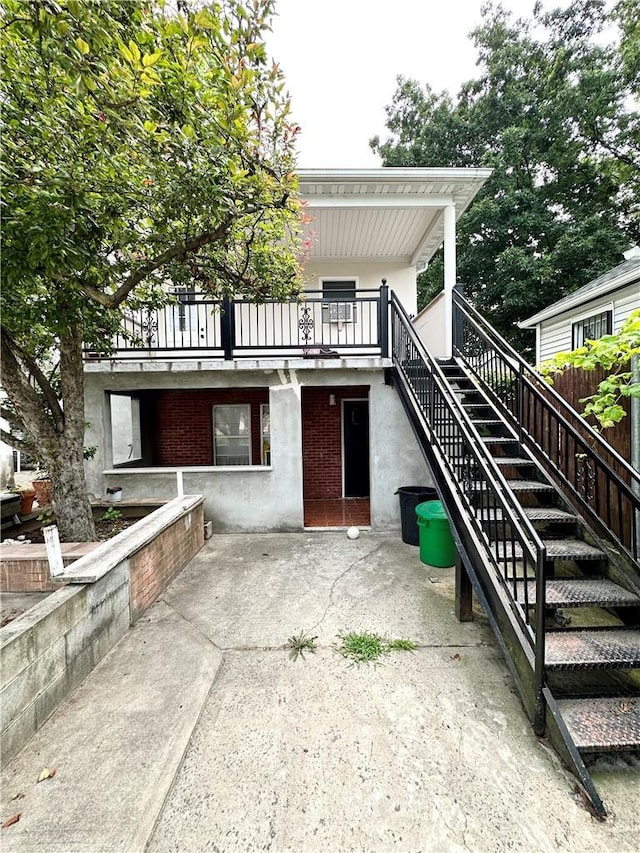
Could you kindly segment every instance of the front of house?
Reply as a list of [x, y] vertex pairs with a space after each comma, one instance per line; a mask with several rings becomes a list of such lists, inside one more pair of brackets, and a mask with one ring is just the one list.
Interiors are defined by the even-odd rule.
[[180, 491], [205, 495], [205, 513], [218, 532], [299, 530], [305, 527], [356, 524], [378, 530], [393, 529], [400, 523], [396, 488], [409, 483], [429, 485], [432, 480], [395, 390], [384, 381], [390, 363], [388, 347], [388, 298], [392, 290], [411, 316], [417, 309], [416, 276], [444, 241], [446, 294], [455, 284], [455, 225], [490, 173], [480, 169], [372, 169], [368, 170], [309, 170], [300, 172], [301, 192], [312, 220], [307, 227], [313, 245], [305, 269], [306, 291], [297, 303], [215, 302], [194, 291], [182, 290], [177, 305], [128, 317], [138, 342], [118, 338], [115, 353], [107, 359], [88, 352], [85, 360], [87, 443], [99, 447], [87, 470], [89, 489], [98, 498], [109, 487], [122, 486], [125, 498], [173, 497]]

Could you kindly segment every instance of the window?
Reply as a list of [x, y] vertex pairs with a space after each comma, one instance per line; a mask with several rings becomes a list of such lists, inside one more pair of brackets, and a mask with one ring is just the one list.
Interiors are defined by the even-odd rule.
[[111, 430], [112, 442], [112, 464], [116, 467], [122, 465], [131, 464], [142, 457], [141, 442], [140, 401], [137, 396], [129, 394], [121, 394], [111, 393], [110, 398]]
[[322, 279], [322, 298], [326, 300], [323, 305], [323, 323], [346, 322], [356, 322], [356, 303], [348, 300], [355, 300], [356, 280], [352, 279]]
[[249, 405], [213, 405], [214, 458], [214, 465], [226, 466], [241, 465], [251, 465], [251, 410]]
[[268, 404], [261, 404], [260, 410], [261, 444], [261, 464], [266, 466], [271, 464], [270, 433], [270, 413]]
[[612, 332], [612, 311], [608, 310], [582, 319], [572, 324], [572, 347], [573, 349], [583, 346], [587, 339], [596, 340]]

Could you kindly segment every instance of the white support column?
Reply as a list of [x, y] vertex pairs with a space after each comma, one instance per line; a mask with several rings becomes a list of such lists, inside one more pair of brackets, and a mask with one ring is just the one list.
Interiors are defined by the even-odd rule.
[[453, 289], [456, 283], [456, 219], [455, 204], [449, 204], [444, 209], [444, 281], [445, 303], [445, 357], [450, 358], [452, 354], [452, 334], [453, 312], [452, 306], [453, 294]]

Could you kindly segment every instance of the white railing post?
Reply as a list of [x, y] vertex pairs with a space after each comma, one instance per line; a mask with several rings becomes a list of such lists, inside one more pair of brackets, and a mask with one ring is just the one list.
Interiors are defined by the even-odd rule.
[[449, 204], [444, 209], [444, 281], [445, 303], [445, 358], [451, 358], [452, 354], [453, 328], [453, 289], [456, 283], [456, 213], [454, 204]]

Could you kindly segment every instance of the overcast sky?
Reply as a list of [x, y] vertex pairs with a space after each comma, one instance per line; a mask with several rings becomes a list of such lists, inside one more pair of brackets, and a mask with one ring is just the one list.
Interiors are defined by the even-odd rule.
[[[378, 157], [371, 152], [367, 141], [376, 134], [386, 137], [384, 107], [392, 101], [397, 75], [414, 78], [438, 91], [445, 89], [456, 95], [461, 83], [475, 75], [475, 50], [469, 38], [470, 31], [481, 22], [481, 0], [309, 0], [277, 0], [277, 15], [267, 44], [273, 58], [281, 63], [292, 98], [294, 119], [301, 125], [298, 165], [302, 167], [372, 167], [381, 165]], [[502, 5], [520, 17], [530, 17], [536, 0], [502, 0]], [[546, 9], [565, 4], [561, 1], [545, 3]]]

